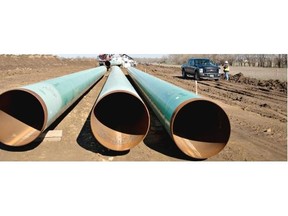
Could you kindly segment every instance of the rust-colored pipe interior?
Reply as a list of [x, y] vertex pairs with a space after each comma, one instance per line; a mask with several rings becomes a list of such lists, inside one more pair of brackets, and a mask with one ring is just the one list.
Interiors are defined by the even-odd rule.
[[194, 158], [205, 159], [215, 155], [221, 151], [224, 148], [228, 141], [230, 136], [230, 123], [228, 117], [221, 107], [209, 101], [203, 100], [191, 100], [187, 102], [179, 106], [179, 107], [174, 114], [172, 120], [171, 129], [173, 138], [178, 147], [186, 154]]
[[45, 118], [44, 109], [39, 100], [36, 96], [29, 92], [24, 90], [17, 90], [19, 89], [7, 91], [0, 95], [0, 142], [7, 145], [12, 146], [22, 146], [27, 144], [31, 142], [37, 138], [40, 134], [44, 126]]
[[120, 151], [128, 150], [140, 143], [145, 137], [148, 132], [150, 124], [150, 120], [149, 113], [146, 107], [142, 101], [138, 98], [131, 94], [124, 92], [113, 92], [100, 99], [96, 104], [91, 115], [91, 127], [94, 135], [99, 142], [106, 147], [113, 150]]

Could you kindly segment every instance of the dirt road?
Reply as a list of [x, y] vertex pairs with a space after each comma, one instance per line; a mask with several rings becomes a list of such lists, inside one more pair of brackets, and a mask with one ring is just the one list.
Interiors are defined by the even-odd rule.
[[[287, 161], [287, 81], [268, 81], [257, 79], [250, 79], [240, 74], [235, 74], [230, 81], [198, 81], [198, 95], [215, 102], [221, 106], [229, 116], [231, 127], [231, 134], [229, 142], [220, 153], [205, 161]], [[13, 148], [0, 144], [0, 160], [5, 161], [132, 161], [174, 161], [193, 160], [181, 152], [175, 145], [154, 114], [150, 110], [151, 120], [151, 128], [145, 140], [129, 151], [117, 152], [107, 149], [98, 143], [91, 133], [89, 118], [91, 110], [107, 78], [107, 74], [97, 83], [51, 126], [46, 130], [63, 130], [63, 135], [61, 141], [55, 142], [40, 140], [24, 147]], [[50, 57], [26, 57], [18, 58], [1, 56], [0, 61], [0, 94], [9, 89], [64, 75], [97, 66], [96, 60], [62, 60]], [[149, 65], [138, 65], [139, 69], [188, 90], [195, 92], [195, 83], [193, 79], [182, 79], [180, 68]]]

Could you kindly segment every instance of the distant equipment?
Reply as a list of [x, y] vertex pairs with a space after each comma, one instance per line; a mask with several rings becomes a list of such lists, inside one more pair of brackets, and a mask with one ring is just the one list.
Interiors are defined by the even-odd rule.
[[97, 58], [99, 62], [99, 66], [104, 66], [104, 65], [108, 68], [110, 68], [112, 66], [117, 66], [126, 68], [131, 67], [135, 67], [137, 66], [137, 62], [131, 57], [126, 54], [99, 54]]

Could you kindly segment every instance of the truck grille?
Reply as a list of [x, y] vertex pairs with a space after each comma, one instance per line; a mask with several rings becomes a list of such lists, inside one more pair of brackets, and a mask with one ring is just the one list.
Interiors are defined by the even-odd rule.
[[206, 73], [218, 73], [218, 69], [216, 68], [211, 68], [213, 67], [209, 68], [206, 68], [205, 74]]

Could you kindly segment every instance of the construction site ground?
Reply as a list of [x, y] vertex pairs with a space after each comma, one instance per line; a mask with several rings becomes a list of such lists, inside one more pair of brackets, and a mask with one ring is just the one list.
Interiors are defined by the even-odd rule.
[[[287, 69], [239, 67], [231, 67], [231, 80], [208, 81], [206, 80], [198, 81], [197, 90], [199, 95], [215, 102], [223, 108], [229, 117], [231, 126], [231, 133], [229, 141], [225, 148], [218, 154], [203, 161], [287, 161]], [[5, 161], [195, 161], [184, 154], [178, 149], [151, 110], [151, 124], [149, 132], [144, 141], [128, 151], [120, 152], [110, 150], [99, 144], [92, 134], [90, 127], [90, 113], [110, 71], [76, 102], [52, 125], [44, 133], [53, 130], [62, 130], [62, 136], [60, 141], [49, 141], [42, 138], [28, 145], [20, 147], [10, 147], [0, 143], [0, 160]], [[79, 71], [97, 66], [97, 61], [92, 59], [61, 59], [51, 56], [0, 56], [0, 94], [10, 89]], [[195, 93], [197, 87], [193, 78], [182, 79], [180, 67], [169, 67], [161, 65], [139, 64], [136, 68]], [[124, 67], [123, 72], [127, 74]]]

